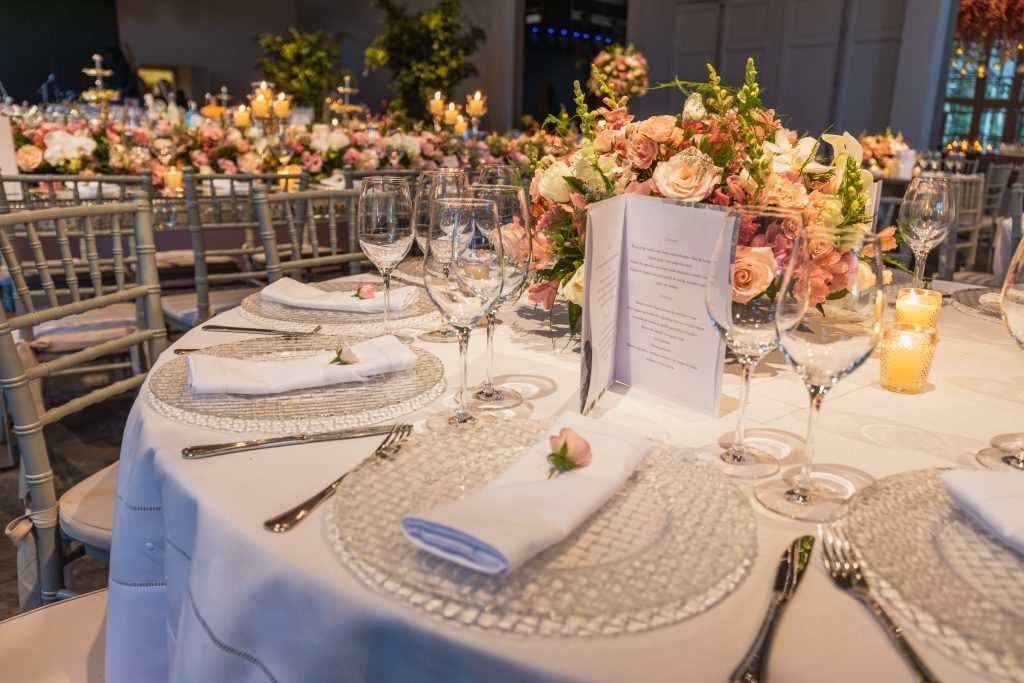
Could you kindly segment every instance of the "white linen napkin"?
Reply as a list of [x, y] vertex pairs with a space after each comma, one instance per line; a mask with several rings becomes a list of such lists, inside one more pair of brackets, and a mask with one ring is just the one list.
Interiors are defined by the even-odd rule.
[[1024, 553], [1024, 475], [1018, 472], [1008, 471], [1004, 472], [992, 471], [956, 470], [940, 475], [940, 479], [954, 502], [973, 520], [1019, 552]]
[[346, 189], [346, 182], [344, 176], [339, 174], [337, 174], [324, 178], [319, 181], [320, 184], [331, 189], [340, 190]]
[[210, 181], [214, 192], [218, 196], [243, 195], [248, 194], [251, 184], [247, 181], [233, 180], [229, 177], [224, 178], [215, 178]]
[[103, 183], [92, 181], [84, 181], [77, 184], [78, 196], [83, 199], [92, 199], [97, 197], [98, 193], [102, 192], [103, 198], [115, 198], [119, 196], [120, 192], [120, 186], [112, 183]]
[[326, 352], [303, 358], [291, 360], [253, 361], [191, 353], [185, 357], [190, 391], [194, 394], [223, 393], [250, 394], [273, 394], [298, 389], [319, 387], [348, 382], [362, 382], [375, 375], [406, 370], [416, 363], [416, 355], [395, 337], [387, 334], [352, 345], [351, 350], [359, 360], [349, 365], [330, 364], [335, 352]]
[[[545, 549], [569, 536], [575, 528], [601, 507], [622, 485], [647, 454], [643, 439], [625, 434], [622, 430], [576, 414], [566, 413], [555, 419], [552, 427], [511, 465], [480, 490], [462, 499], [401, 520], [402, 529], [408, 539], [419, 548], [466, 567], [490, 574], [499, 574], [514, 570]], [[546, 457], [551, 452], [549, 437], [556, 434], [564, 427], [570, 427], [590, 443], [593, 456], [589, 465], [548, 478], [549, 466]]]
[[[264, 288], [261, 293], [262, 298], [267, 301], [303, 308], [349, 312], [380, 313], [384, 311], [384, 296], [382, 286], [373, 299], [357, 299], [352, 291], [325, 291], [285, 276]], [[391, 290], [389, 312], [401, 311], [416, 300], [417, 294], [416, 287], [404, 287]]]

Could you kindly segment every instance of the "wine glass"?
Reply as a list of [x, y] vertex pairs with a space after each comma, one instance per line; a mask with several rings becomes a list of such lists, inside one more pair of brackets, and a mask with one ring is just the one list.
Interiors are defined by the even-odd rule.
[[[780, 346], [788, 362], [802, 379], [811, 396], [807, 436], [801, 464], [782, 479], [765, 482], [755, 487], [755, 498], [768, 509], [795, 519], [820, 522], [833, 520], [845, 514], [845, 503], [858, 485], [853, 468], [812, 469], [816, 423], [824, 397], [839, 381], [861, 366], [875, 348], [880, 336], [884, 300], [880, 240], [854, 227], [827, 228], [815, 226], [806, 231], [807, 241], [795, 240], [776, 299], [776, 323]], [[834, 298], [845, 289], [849, 293], [841, 298]]]
[[951, 180], [944, 177], [929, 176], [914, 178], [910, 183], [902, 201], [899, 211], [898, 228], [903, 238], [910, 247], [915, 258], [914, 288], [925, 288], [924, 274], [928, 255], [933, 248], [943, 242], [956, 221], [954, 193]]
[[706, 286], [706, 307], [712, 322], [740, 364], [742, 383], [735, 438], [720, 455], [725, 473], [742, 478], [761, 478], [775, 473], [780, 468], [776, 458], [747, 444], [744, 437], [744, 417], [754, 370], [762, 358], [778, 347], [778, 333], [776, 329], [776, 293], [782, 280], [784, 259], [777, 258], [770, 246], [754, 247], [736, 244], [738, 231], [727, 227], [734, 221], [744, 226], [756, 242], [771, 245], [779, 240], [792, 240], [794, 252], [805, 248], [804, 222], [802, 214], [796, 211], [764, 206], [743, 206], [731, 209], [726, 216], [726, 228], [718, 239], [711, 264], [730, 262], [730, 269], [724, 272], [712, 266]]
[[[357, 236], [362, 251], [379, 270], [384, 284], [384, 324], [385, 334], [391, 334], [389, 315], [391, 278], [392, 271], [408, 253], [413, 243], [412, 208], [408, 184], [405, 179], [387, 176], [379, 176], [365, 179], [362, 185], [357, 210]], [[402, 343], [411, 343], [412, 339], [406, 336], [396, 335]]]
[[469, 410], [467, 404], [467, 371], [469, 335], [474, 325], [484, 317], [501, 294], [504, 278], [502, 239], [491, 239], [500, 233], [497, 206], [493, 201], [473, 198], [445, 198], [436, 200], [425, 245], [424, 268], [424, 283], [428, 297], [436, 305], [444, 319], [457, 330], [460, 360], [460, 386], [457, 398], [458, 407], [454, 413], [435, 415], [427, 420], [427, 426], [434, 430], [475, 427], [482, 418]]
[[[468, 195], [468, 175], [464, 169], [450, 168], [428, 170], [421, 172], [417, 182], [414, 203], [415, 237], [421, 251], [425, 253], [426, 236], [429, 232], [432, 208], [437, 198], [456, 198]], [[451, 326], [445, 323], [439, 329], [428, 331], [418, 336], [421, 341], [444, 343], [457, 341], [457, 334]]]
[[494, 184], [490, 185], [473, 185], [470, 189], [472, 197], [494, 201], [497, 209], [500, 235], [491, 235], [492, 239], [500, 239], [503, 246], [504, 284], [494, 305], [487, 314], [487, 350], [486, 381], [481, 385], [470, 389], [469, 405], [476, 410], [503, 410], [513, 408], [523, 402], [523, 396], [517, 391], [507, 386], [496, 386], [493, 381], [494, 361], [494, 332], [499, 306], [509, 301], [515, 301], [523, 291], [531, 264], [532, 240], [525, 190], [519, 186]]
[[515, 166], [509, 164], [493, 163], [481, 165], [479, 169], [476, 184], [483, 185], [521, 185], [521, 174], [519, 169]]
[[[1003, 321], [1015, 342], [1024, 351], [1024, 242], [1021, 242], [1012, 260], [1003, 284], [1000, 299], [1000, 305]], [[1024, 470], [1024, 440], [1012, 440], [1007, 443], [1008, 448], [1012, 443], [1013, 450], [1008, 450], [997, 446], [985, 449], [977, 454], [978, 461], [987, 468]]]

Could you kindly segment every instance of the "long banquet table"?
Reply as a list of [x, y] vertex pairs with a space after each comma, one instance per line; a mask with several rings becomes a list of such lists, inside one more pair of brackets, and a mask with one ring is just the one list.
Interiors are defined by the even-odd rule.
[[[112, 683], [171, 681], [646, 681], [725, 681], [750, 644], [765, 611], [781, 550], [794, 538], [815, 528], [765, 512], [749, 497], [757, 515], [758, 551], [752, 569], [736, 590], [707, 612], [677, 624], [637, 634], [602, 638], [525, 638], [467, 630], [442, 621], [367, 589], [340, 564], [324, 537], [323, 506], [306, 522], [287, 535], [265, 532], [262, 520], [293, 505], [366, 457], [378, 441], [363, 439], [286, 447], [192, 461], [181, 458], [182, 446], [234, 440], [237, 435], [174, 422], [155, 412], [142, 392], [129, 417], [121, 455], [107, 630], [106, 680]], [[844, 381], [827, 398], [818, 431], [817, 461], [856, 467], [878, 477], [924, 467], [974, 467], [974, 455], [993, 435], [1020, 430], [1024, 388], [1024, 358], [1001, 325], [971, 317], [945, 305], [940, 320], [941, 338], [927, 392], [914, 396], [897, 395], [879, 388], [877, 355]], [[774, 681], [912, 681], [911, 672], [864, 607], [835, 588], [824, 571], [816, 549], [809, 572], [780, 625], [767, 671]], [[498, 378], [532, 388], [533, 419], [578, 408], [579, 354], [549, 332], [546, 315], [527, 304], [502, 313], [496, 343]], [[739, 390], [738, 370], [727, 364], [720, 417], [711, 419], [634, 390], [618, 388], [601, 399], [595, 414], [708, 453], [733, 430]], [[776, 354], [758, 368], [747, 414], [754, 437], [761, 429], [799, 444], [805, 431], [807, 392], [795, 375]], [[909, 632], [934, 672], [944, 681], [986, 681]], [[194, 330], [178, 341], [175, 347], [203, 347], [252, 337]], [[457, 383], [455, 345], [423, 344], [446, 363], [449, 388]], [[480, 332], [471, 343], [471, 381], [482, 379], [484, 343]], [[446, 397], [402, 420], [419, 420], [451, 403]], [[217, 317], [215, 323], [250, 325], [235, 309]], [[738, 482], [748, 494], [753, 485]]]

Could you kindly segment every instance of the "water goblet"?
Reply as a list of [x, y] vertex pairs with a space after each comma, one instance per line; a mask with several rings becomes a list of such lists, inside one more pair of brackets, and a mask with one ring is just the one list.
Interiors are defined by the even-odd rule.
[[427, 427], [434, 430], [452, 428], [465, 429], [474, 427], [484, 418], [469, 410], [467, 405], [468, 343], [471, 330], [487, 313], [501, 294], [504, 277], [502, 239], [494, 239], [499, 227], [497, 207], [493, 201], [473, 198], [446, 198], [436, 200], [428, 235], [425, 242], [424, 281], [427, 294], [446, 321], [456, 329], [458, 335], [460, 379], [456, 411], [435, 415], [427, 420]]
[[905, 194], [899, 211], [898, 228], [902, 236], [913, 251], [915, 263], [914, 288], [925, 288], [925, 269], [928, 255], [933, 248], [943, 242], [956, 221], [955, 199], [952, 184], [949, 178], [929, 176], [913, 178]]
[[525, 287], [527, 276], [531, 266], [532, 242], [525, 191], [521, 186], [494, 184], [490, 185], [472, 185], [470, 190], [473, 197], [490, 200], [495, 203], [498, 213], [498, 235], [492, 235], [492, 239], [500, 239], [503, 246], [504, 284], [494, 305], [487, 314], [487, 347], [486, 378], [484, 384], [470, 389], [469, 406], [476, 410], [504, 410], [513, 408], [523, 402], [523, 396], [511, 387], [495, 385], [493, 380], [494, 364], [494, 333], [498, 309], [504, 303], [517, 300]]
[[[379, 270], [384, 284], [384, 324], [385, 334], [391, 334], [389, 314], [390, 302], [391, 273], [409, 252], [413, 242], [412, 207], [408, 185], [405, 179], [386, 176], [365, 179], [362, 185], [357, 212], [357, 236], [362, 251]], [[395, 335], [404, 343], [411, 343], [412, 338], [401, 335]]]
[[754, 247], [736, 244], [738, 231], [726, 228], [718, 239], [711, 263], [721, 263], [730, 255], [731, 268], [725, 272], [711, 268], [706, 286], [706, 305], [710, 319], [741, 366], [741, 392], [734, 440], [720, 455], [723, 470], [729, 475], [742, 478], [759, 478], [773, 475], [779, 468], [777, 458], [745, 443], [744, 419], [754, 369], [763, 357], [778, 347], [778, 333], [776, 327], [776, 294], [783, 275], [784, 256], [776, 257], [770, 245], [779, 241], [792, 241], [793, 253], [806, 248], [803, 215], [795, 211], [765, 206], [744, 206], [731, 209], [726, 216], [726, 227], [736, 220], [748, 232], [753, 228], [752, 239], [767, 246]]
[[481, 165], [479, 169], [476, 184], [481, 185], [521, 185], [522, 181], [520, 170], [515, 166], [509, 164], [495, 163]]
[[[858, 485], [852, 469], [846, 475], [824, 469], [813, 469], [816, 424], [824, 398], [835, 385], [862, 365], [876, 347], [880, 336], [884, 301], [880, 240], [855, 227], [825, 228], [816, 226], [807, 230], [806, 246], [798, 248], [795, 242], [776, 299], [776, 323], [780, 346], [789, 364], [802, 379], [810, 395], [810, 406], [806, 441], [801, 464], [782, 479], [764, 482], [755, 488], [755, 498], [768, 509], [794, 519], [822, 522], [837, 519], [845, 513], [846, 502]], [[845, 290], [847, 295], [836, 300], [835, 295]]]

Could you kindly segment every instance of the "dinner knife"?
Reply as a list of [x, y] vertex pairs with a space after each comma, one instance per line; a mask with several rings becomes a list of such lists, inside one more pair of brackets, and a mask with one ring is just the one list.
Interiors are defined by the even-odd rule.
[[387, 434], [396, 426], [392, 424], [381, 424], [367, 427], [362, 427], [312, 434], [300, 434], [249, 440], [229, 443], [212, 444], [186, 447], [182, 449], [182, 457], [186, 459], [198, 459], [230, 453], [267, 448], [337, 440], [348, 439]]
[[770, 649], [778, 618], [790, 598], [794, 595], [808, 563], [815, 541], [814, 536], [806, 535], [794, 540], [786, 549], [781, 557], [774, 584], [772, 600], [756, 637], [747, 655], [733, 673], [730, 679], [731, 683], [763, 683], [766, 679], [765, 673], [768, 653]]
[[304, 336], [313, 335], [320, 331], [321, 327], [320, 325], [309, 331], [289, 331], [266, 328], [250, 327], [242, 327], [212, 324], [206, 324], [201, 327], [202, 331], [219, 332], [227, 332], [257, 334], [287, 336]]

